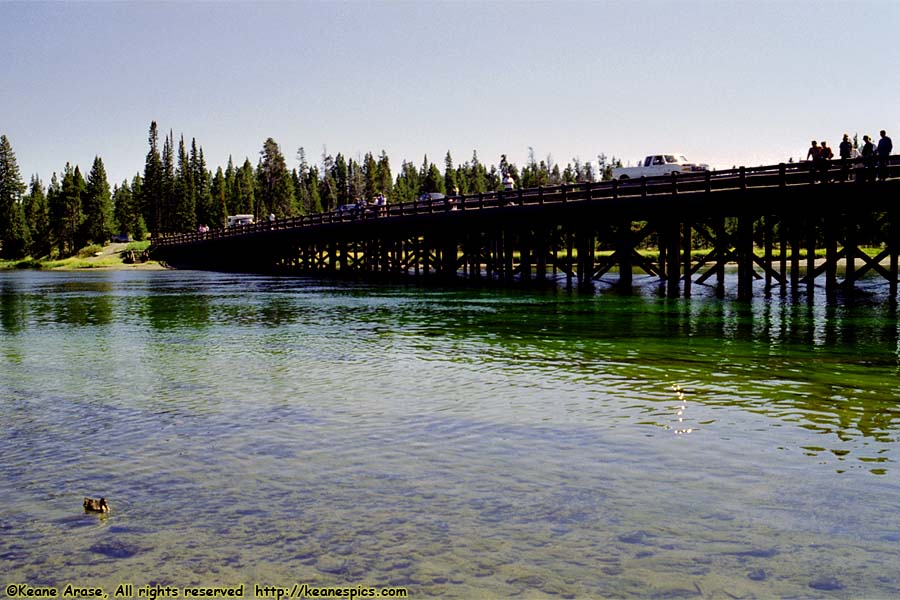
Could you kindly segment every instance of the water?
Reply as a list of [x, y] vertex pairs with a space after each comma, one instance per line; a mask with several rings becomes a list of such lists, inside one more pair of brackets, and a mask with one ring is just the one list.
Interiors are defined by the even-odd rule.
[[[429, 289], [189, 272], [42, 273], [0, 272], [0, 572], [4, 583], [100, 585], [111, 595], [116, 585], [249, 585], [290, 585], [405, 587], [413, 597], [472, 598], [738, 597], [897, 597], [900, 593], [900, 407], [900, 321], [895, 307], [873, 292], [839, 306], [758, 299], [748, 306], [709, 298], [663, 299], [652, 294], [579, 296], [558, 292]], [[113, 510], [107, 517], [81, 511], [82, 496], [106, 496]]]

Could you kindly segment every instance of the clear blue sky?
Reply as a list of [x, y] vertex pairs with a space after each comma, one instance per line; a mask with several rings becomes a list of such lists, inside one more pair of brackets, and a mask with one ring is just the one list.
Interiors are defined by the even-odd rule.
[[803, 156], [812, 137], [837, 145], [843, 132], [876, 134], [883, 127], [900, 142], [900, 1], [633, 1], [625, 2], [494, 2], [78, 3], [0, 3], [0, 49], [4, 53], [0, 90], [0, 132], [9, 137], [25, 180], [37, 172], [45, 183], [69, 161], [88, 171], [95, 155], [102, 156], [112, 184], [143, 170], [149, 124], [156, 119], [161, 130], [198, 139], [211, 169], [248, 157], [255, 166], [265, 138], [275, 138], [292, 167], [299, 147], [316, 163], [324, 150], [359, 159], [368, 151], [389, 153], [395, 175], [404, 159], [420, 165], [425, 155], [441, 167], [448, 149], [458, 165], [477, 151], [481, 162], [497, 165], [501, 152], [522, 166], [532, 146], [538, 160], [550, 156], [563, 166], [575, 157], [595, 163], [599, 152], [632, 161], [650, 152], [677, 151], [717, 167], [771, 163]]

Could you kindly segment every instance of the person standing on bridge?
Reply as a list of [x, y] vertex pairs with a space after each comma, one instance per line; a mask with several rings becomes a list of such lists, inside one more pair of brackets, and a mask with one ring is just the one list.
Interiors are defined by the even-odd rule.
[[811, 174], [811, 182], [815, 182], [817, 174], [820, 169], [821, 149], [820, 149], [816, 140], [812, 140], [807, 155], [806, 160], [812, 163], [810, 170]]
[[828, 174], [830, 162], [834, 155], [832, 149], [828, 146], [826, 141], [820, 141], [820, 151], [819, 164], [821, 175], [821, 179], [823, 183], [827, 183], [829, 180]]
[[841, 170], [841, 181], [847, 181], [849, 174], [849, 162], [852, 156], [852, 152], [853, 148], [847, 133], [845, 133], [839, 147], [839, 155], [842, 161]]
[[808, 161], [812, 160], [814, 164], [817, 162], [820, 156], [820, 149], [816, 140], [811, 140], [811, 146], [808, 151], [806, 159]]
[[863, 169], [860, 181], [867, 182], [873, 179], [873, 173], [875, 154], [875, 147], [869, 135], [864, 135], [863, 138], [864, 143], [861, 152], [863, 164]]
[[847, 160], [851, 158], [852, 152], [852, 144], [847, 133], [845, 133], [839, 146], [839, 155], [841, 159]]
[[512, 193], [515, 186], [514, 181], [509, 172], [507, 171], [503, 177], [502, 182], [504, 190], [504, 194], [503, 205], [507, 205], [512, 202], [509, 197]]
[[882, 182], [887, 178], [889, 158], [892, 150], [892, 143], [891, 138], [887, 136], [885, 130], [880, 130], [880, 139], [876, 150], [878, 159], [879, 172], [878, 173], [879, 178]]

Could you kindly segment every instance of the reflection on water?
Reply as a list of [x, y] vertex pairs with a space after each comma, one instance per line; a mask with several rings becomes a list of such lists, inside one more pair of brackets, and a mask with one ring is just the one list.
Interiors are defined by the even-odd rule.
[[[900, 595], [898, 439], [898, 318], [895, 305], [866, 293], [838, 305], [759, 299], [747, 304], [709, 299], [667, 299], [651, 294], [580, 296], [557, 292], [428, 289], [185, 272], [62, 273], [0, 273], [0, 419], [4, 424], [4, 451], [0, 457], [0, 569], [10, 582], [192, 585], [235, 584], [391, 585], [409, 587], [414, 597], [828, 597], [888, 597]], [[113, 509], [107, 517], [82, 513], [84, 496], [106, 496]]]

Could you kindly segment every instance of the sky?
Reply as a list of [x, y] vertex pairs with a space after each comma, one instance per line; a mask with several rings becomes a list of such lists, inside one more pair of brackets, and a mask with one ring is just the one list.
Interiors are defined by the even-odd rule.
[[0, 132], [9, 138], [25, 182], [37, 173], [46, 184], [70, 162], [87, 174], [96, 155], [102, 157], [111, 185], [143, 171], [150, 123], [155, 120], [162, 132], [197, 140], [212, 171], [228, 162], [256, 164], [265, 139], [277, 141], [291, 168], [298, 165], [297, 152], [302, 146], [310, 163], [320, 163], [323, 153], [361, 160], [365, 153], [388, 153], [395, 176], [404, 160], [420, 166], [426, 157], [441, 168], [448, 150], [457, 165], [471, 159], [475, 151], [483, 164], [499, 164], [501, 154], [522, 167], [532, 156], [564, 165], [575, 159], [596, 164], [599, 153], [631, 163], [648, 153], [680, 153], [718, 168], [771, 164], [805, 157], [810, 139], [826, 140], [835, 148], [843, 133], [900, 135], [900, 3], [895, 0], [807, 1], [656, 0], [555, 2], [474, 1], [164, 2], [0, 2]]

